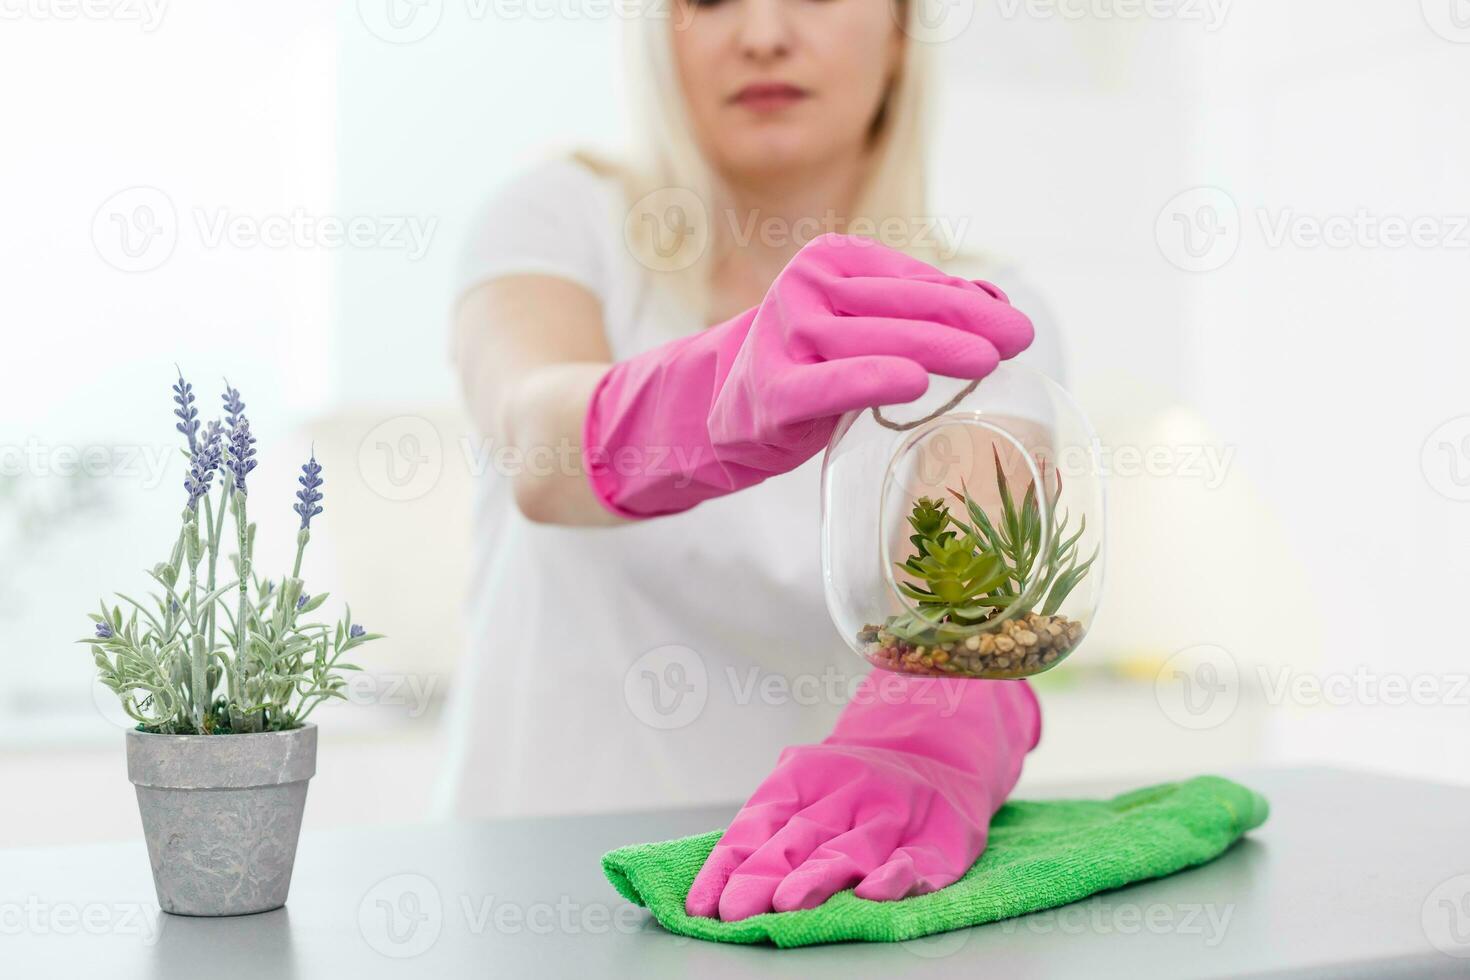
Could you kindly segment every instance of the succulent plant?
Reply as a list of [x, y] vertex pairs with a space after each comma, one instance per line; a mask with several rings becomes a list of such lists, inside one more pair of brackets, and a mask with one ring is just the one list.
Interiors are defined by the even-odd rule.
[[957, 526], [945, 502], [919, 497], [908, 520], [916, 533], [909, 538], [916, 550], [900, 567], [921, 584], [900, 583], [899, 588], [906, 596], [917, 601], [921, 609], [942, 610], [949, 621], [970, 624], [983, 620], [990, 612], [989, 594], [1000, 588], [1008, 578], [1009, 571], [1000, 552], [984, 549], [971, 532], [954, 530], [951, 525]]
[[[1083, 561], [1078, 560], [1078, 544], [1086, 528], [1085, 515], [1069, 535], [1069, 515], [1058, 508], [1063, 486], [1059, 473], [1048, 490], [1046, 465], [1040, 464], [1040, 490], [1033, 480], [1017, 505], [998, 455], [993, 449], [1001, 512], [993, 521], [964, 488], [948, 490], [963, 507], [966, 520], [953, 516], [947, 502], [922, 496], [915, 501], [908, 520], [915, 533], [909, 539], [916, 551], [897, 567], [915, 581], [898, 583], [899, 590], [917, 604], [912, 612], [890, 618], [885, 628], [899, 638], [920, 643], [954, 641], [965, 637], [990, 618], [1023, 616], [1038, 610], [1044, 616], [1054, 615], [1096, 561], [1097, 551]], [[1052, 522], [1043, 541], [1041, 507], [1043, 495]]]

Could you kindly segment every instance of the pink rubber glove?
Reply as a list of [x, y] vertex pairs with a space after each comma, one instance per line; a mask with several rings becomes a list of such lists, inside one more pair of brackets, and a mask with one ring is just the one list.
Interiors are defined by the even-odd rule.
[[686, 899], [687, 914], [731, 921], [766, 912], [813, 908], [847, 887], [866, 900], [893, 900], [937, 890], [958, 880], [984, 851], [990, 819], [1018, 781], [1024, 755], [1040, 740], [1040, 710], [1026, 681], [918, 678], [878, 670], [864, 679], [831, 736], [819, 744], [786, 748], [776, 768], [740, 811], [706, 861]]
[[828, 234], [807, 244], [778, 276], [760, 305], [733, 319], [612, 366], [594, 391], [585, 420], [583, 443], [591, 484], [601, 502], [618, 515], [635, 518], [680, 512], [710, 498], [734, 492], [799, 466], [825, 447], [840, 417], [849, 410], [911, 401], [926, 391], [929, 373], [976, 380], [1030, 345], [1033, 326], [995, 287], [948, 276], [929, 265], [866, 239]]

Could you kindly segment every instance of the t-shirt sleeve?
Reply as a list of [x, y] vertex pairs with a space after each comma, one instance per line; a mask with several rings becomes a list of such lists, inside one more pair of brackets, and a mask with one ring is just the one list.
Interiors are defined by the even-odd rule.
[[604, 301], [608, 295], [607, 242], [612, 219], [609, 183], [575, 161], [562, 159], [523, 173], [504, 184], [480, 210], [461, 249], [456, 292], [458, 296], [485, 282], [510, 275], [546, 275], [560, 277], [582, 286]]

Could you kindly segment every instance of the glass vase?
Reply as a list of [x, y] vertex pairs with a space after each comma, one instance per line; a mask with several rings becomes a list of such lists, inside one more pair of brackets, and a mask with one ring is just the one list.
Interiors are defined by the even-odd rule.
[[1052, 669], [1077, 651], [1093, 622], [1101, 594], [1104, 553], [1104, 491], [1096, 435], [1071, 397], [1049, 377], [1008, 362], [978, 383], [934, 377], [927, 395], [910, 404], [848, 414], [837, 427], [825, 456], [822, 477], [822, 552], [827, 604], [832, 620], [853, 651], [879, 668], [913, 674], [970, 678], [1021, 678]]

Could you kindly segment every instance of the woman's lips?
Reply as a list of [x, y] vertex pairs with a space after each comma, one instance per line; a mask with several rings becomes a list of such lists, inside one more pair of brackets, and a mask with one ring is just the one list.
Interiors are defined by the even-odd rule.
[[729, 99], [731, 103], [759, 112], [769, 112], [786, 108], [808, 97], [809, 93], [800, 87], [784, 83], [758, 83], [745, 86]]

